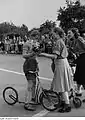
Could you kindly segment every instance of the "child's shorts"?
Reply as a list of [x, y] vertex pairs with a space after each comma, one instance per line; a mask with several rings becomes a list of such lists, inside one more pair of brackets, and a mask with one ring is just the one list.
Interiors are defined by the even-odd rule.
[[35, 85], [36, 83], [36, 75], [32, 73], [25, 73], [26, 78], [28, 82], [31, 80], [32, 80]]

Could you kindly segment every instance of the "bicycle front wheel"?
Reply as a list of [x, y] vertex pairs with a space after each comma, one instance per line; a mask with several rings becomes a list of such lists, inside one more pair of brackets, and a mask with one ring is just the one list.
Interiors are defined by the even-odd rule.
[[3, 97], [6, 103], [10, 105], [14, 105], [17, 101], [18, 103], [18, 94], [16, 90], [14, 88], [10, 87], [6, 87], [3, 92]]
[[40, 101], [43, 107], [49, 111], [53, 111], [57, 109], [58, 107], [59, 109], [60, 103], [60, 98], [59, 94], [55, 93], [57, 92], [52, 91], [48, 91], [50, 90], [42, 92], [40, 96], [41, 96]]
[[80, 108], [82, 104], [82, 102], [79, 98], [75, 97], [73, 99], [73, 103], [75, 107], [76, 108]]

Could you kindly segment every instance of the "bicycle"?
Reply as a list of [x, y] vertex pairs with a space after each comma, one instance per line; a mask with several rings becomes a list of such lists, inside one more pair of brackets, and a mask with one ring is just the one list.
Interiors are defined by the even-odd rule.
[[[32, 72], [34, 71], [29, 71], [29, 73], [31, 73], [36, 74], [37, 84], [36, 83], [35, 97], [37, 105], [42, 105], [45, 109], [49, 111], [53, 111], [57, 109], [57, 108], [60, 104], [60, 98], [58, 93], [53, 91], [49, 90], [43, 88], [39, 79], [39, 76], [38, 71]], [[8, 105], [13, 105], [17, 103], [18, 101], [18, 103], [22, 103], [25, 104], [25, 102], [23, 101], [19, 101], [18, 93], [16, 89], [12, 87], [8, 86], [10, 87], [6, 87], [3, 91], [3, 97], [5, 101]], [[57, 104], [57, 107], [53, 106], [56, 104]]]
[[[54, 92], [56, 91], [48, 90], [43, 88], [39, 79], [39, 76], [38, 71], [32, 72], [34, 71], [29, 71], [29, 73], [31, 73], [36, 74], [36, 78], [38, 82], [37, 83], [35, 93], [35, 97], [37, 105], [39, 104], [43, 106], [46, 110], [51, 111], [53, 111], [57, 109], [61, 105], [61, 101], [62, 101], [60, 93]], [[10, 105], [14, 105], [16, 102], [25, 104], [25, 102], [21, 101], [19, 101], [18, 93], [16, 89], [12, 87], [6, 87], [3, 91], [3, 97], [6, 103]], [[72, 99], [73, 97], [73, 102], [75, 107], [78, 108], [80, 107], [82, 103], [81, 100], [74, 95], [74, 91], [72, 88], [71, 93], [69, 97], [69, 99]], [[10, 94], [7, 94], [7, 90], [9, 93]], [[40, 92], [41, 90], [41, 94]]]

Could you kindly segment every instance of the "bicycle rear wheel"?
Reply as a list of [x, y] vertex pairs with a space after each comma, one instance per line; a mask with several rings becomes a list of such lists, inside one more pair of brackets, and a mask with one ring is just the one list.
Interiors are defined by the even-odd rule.
[[3, 97], [6, 103], [10, 105], [14, 105], [17, 101], [18, 103], [18, 94], [16, 90], [14, 88], [10, 87], [6, 87], [3, 92]]
[[47, 91], [42, 92], [40, 96], [41, 96], [40, 101], [43, 107], [49, 111], [53, 111], [57, 109], [58, 107], [59, 109], [60, 103], [60, 98], [59, 94], [55, 93], [57, 92], [47, 90]]

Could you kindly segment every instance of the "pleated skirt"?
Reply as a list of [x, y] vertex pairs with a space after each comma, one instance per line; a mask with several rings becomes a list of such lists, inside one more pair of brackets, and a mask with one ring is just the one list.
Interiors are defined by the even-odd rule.
[[67, 58], [63, 59], [56, 59], [55, 62], [55, 68], [53, 80], [51, 86], [52, 87], [54, 91], [59, 92], [60, 92], [70, 91], [71, 88], [74, 88], [74, 85], [72, 77], [72, 71], [67, 59]]

